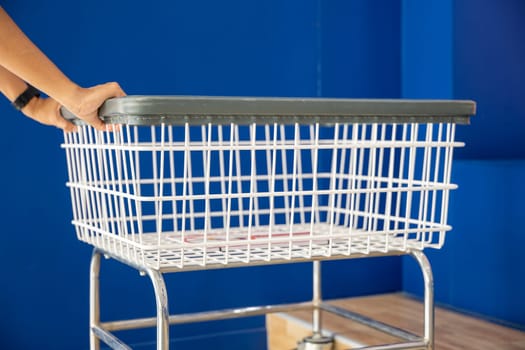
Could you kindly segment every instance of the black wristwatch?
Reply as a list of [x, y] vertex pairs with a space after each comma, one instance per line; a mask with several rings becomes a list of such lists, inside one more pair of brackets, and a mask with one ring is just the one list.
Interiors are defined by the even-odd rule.
[[24, 108], [31, 100], [32, 98], [41, 96], [40, 95], [40, 91], [34, 87], [32, 85], [28, 84], [26, 90], [19, 95], [12, 104], [13, 105], [15, 109], [20, 110]]

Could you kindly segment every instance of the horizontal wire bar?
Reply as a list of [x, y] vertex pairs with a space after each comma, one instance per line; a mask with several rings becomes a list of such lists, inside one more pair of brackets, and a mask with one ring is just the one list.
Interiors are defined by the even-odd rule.
[[[238, 246], [252, 244], [286, 243], [331, 240], [339, 239], [352, 241], [361, 237], [364, 239], [372, 237], [382, 237], [391, 236], [404, 239], [404, 235], [417, 234], [424, 232], [431, 232], [438, 233], [451, 228], [448, 226], [429, 228], [423, 231], [420, 227], [403, 229], [371, 232], [361, 231], [354, 231], [348, 234], [348, 228], [344, 228], [345, 232], [341, 233], [317, 234], [299, 236], [289, 235], [285, 237], [276, 237], [264, 238], [257, 234], [257, 238], [249, 238], [241, 233], [241, 238], [236, 238], [236, 234], [235, 230], [230, 229], [230, 235], [229, 240], [210, 239], [206, 241], [196, 242], [190, 242], [176, 241], [177, 238], [167, 233], [158, 234], [156, 233], [142, 233], [142, 243], [129, 238], [137, 235], [132, 234], [123, 236], [110, 233], [104, 230], [81, 223], [74, 222], [74, 225], [81, 227], [105, 236], [110, 240], [120, 241], [124, 245], [146, 250], [192, 248], [217, 248], [229, 246]], [[189, 237], [194, 238], [203, 234], [199, 231], [190, 231], [194, 233]], [[151, 244], [146, 240], [144, 236], [156, 236], [151, 240]], [[158, 236], [166, 238], [160, 244], [156, 238]], [[188, 238], [188, 233], [185, 237]]]
[[[453, 184], [449, 184], [438, 181], [426, 181], [414, 179], [394, 178], [379, 176], [374, 176], [363, 174], [339, 174], [334, 177], [341, 181], [347, 180], [350, 181], [367, 181], [380, 184], [385, 184], [393, 188], [397, 188], [396, 185], [415, 184], [422, 185], [426, 184], [442, 186], [457, 186]], [[109, 180], [89, 181], [83, 180], [80, 184], [87, 185], [119, 186], [124, 185], [156, 185], [161, 182], [159, 179], [148, 178], [144, 179], [127, 179]], [[260, 174], [255, 176], [256, 181], [270, 181], [272, 177], [276, 180], [285, 181], [283, 180], [291, 181], [293, 176], [286, 174]], [[214, 183], [227, 182], [229, 174], [222, 176], [210, 176], [209, 181], [207, 177], [192, 176], [192, 183], [203, 183], [207, 181]], [[180, 178], [168, 177], [163, 180], [170, 180], [164, 185], [179, 184], [183, 184], [185, 180]], [[232, 175], [232, 180], [246, 182], [250, 181], [250, 175]], [[315, 179], [329, 179], [332, 175], [328, 173], [317, 173]], [[300, 178], [309, 180], [314, 178], [313, 174], [305, 173]], [[80, 183], [80, 181], [70, 181], [66, 184], [73, 184]]]
[[[227, 198], [237, 199], [246, 198], [267, 198], [269, 192], [241, 192], [233, 194], [211, 193], [213, 194], [201, 194], [162, 196], [147, 195], [140, 196], [114, 190], [91, 186], [79, 183], [73, 183], [69, 182], [65, 185], [72, 188], [85, 190], [143, 202], [198, 200], [218, 199]], [[420, 181], [419, 184], [428, 186], [392, 187], [373, 187], [354, 189], [348, 189], [310, 190], [297, 190], [285, 192], [272, 192], [273, 197], [283, 197], [314, 196], [323, 196], [335, 194], [355, 194], [378, 193], [395, 193], [416, 192], [431, 191], [452, 190], [458, 187], [454, 184], [448, 184], [436, 182], [424, 182]], [[412, 185], [418, 185], [418, 181], [413, 181]]]
[[[321, 206], [317, 209], [326, 212], [333, 209], [337, 214], [349, 214], [357, 218], [369, 218], [385, 220], [393, 224], [401, 224], [418, 225], [419, 229], [436, 228], [449, 230], [451, 227], [447, 225], [425, 220], [420, 220], [404, 216], [395, 216], [379, 213], [371, 213], [371, 212]], [[112, 217], [100, 218], [88, 218], [81, 220], [73, 220], [74, 224], [102, 223], [111, 222], [133, 223], [140, 220], [147, 221], [153, 221], [159, 218], [157, 215], [143, 215], [141, 216]], [[204, 218], [205, 212], [194, 212], [191, 218], [180, 214], [163, 214], [161, 218], [164, 220], [181, 219]], [[230, 211], [230, 217], [246, 217], [249, 215], [244, 211]], [[273, 212], [280, 215], [290, 213], [285, 208], [275, 209], [274, 207]], [[271, 209], [259, 209], [259, 216], [270, 214]], [[211, 217], [216, 218], [222, 217], [224, 213], [216, 211]], [[270, 227], [265, 225], [253, 226], [259, 229]], [[298, 222], [292, 225], [302, 226], [306, 224]], [[336, 226], [347, 228], [345, 225], [338, 225]], [[290, 227], [287, 225], [282, 223], [282, 226]], [[317, 225], [322, 225], [325, 223], [321, 222]], [[299, 213], [297, 207], [295, 213]], [[235, 227], [230, 225], [230, 229]], [[273, 224], [277, 227], [281, 226]], [[227, 230], [224, 226], [223, 230]], [[181, 230], [178, 232], [185, 232]]]
[[416, 341], [421, 339], [421, 337], [417, 335], [399, 328], [391, 326], [387, 324], [380, 322], [368, 317], [359, 314], [346, 309], [341, 308], [327, 303], [322, 303], [320, 307], [323, 310], [337, 315], [350, 320], [358, 322], [367, 326], [391, 335], [405, 340], [412, 341]]
[[[301, 303], [295, 303], [280, 305], [273, 305], [250, 307], [201, 312], [177, 315], [169, 315], [169, 325], [184, 323], [199, 322], [217, 320], [222, 320], [240, 317], [246, 317], [262, 315], [270, 313], [295, 311], [300, 310], [314, 309], [312, 302], [303, 302]], [[101, 325], [106, 329], [110, 331], [125, 330], [150, 327], [155, 327], [157, 323], [155, 317], [143, 318], [131, 320], [127, 320], [107, 322], [102, 322]]]
[[[151, 143], [142, 142], [138, 143], [122, 144], [108, 143], [110, 144], [84, 143], [64, 143], [61, 147], [65, 149], [73, 148], [82, 149], [97, 149], [127, 151], [174, 151], [183, 152], [189, 149], [192, 152], [211, 151], [218, 152], [239, 151], [266, 151], [268, 146], [267, 141], [262, 142], [258, 142], [254, 145], [245, 141], [234, 142], [235, 147], [231, 147], [229, 141], [225, 140], [220, 143], [203, 144], [202, 142], [187, 145], [182, 142], [169, 144]], [[300, 143], [283, 142], [279, 141], [274, 151], [291, 150], [316, 150], [345, 149], [349, 150], [356, 149], [392, 149], [413, 147], [422, 149], [429, 148], [449, 148], [462, 147], [466, 144], [456, 141], [387, 141], [389, 142], [375, 140], [359, 141], [353, 141], [349, 140], [346, 142], [325, 142], [319, 141], [319, 144], [309, 143]]]

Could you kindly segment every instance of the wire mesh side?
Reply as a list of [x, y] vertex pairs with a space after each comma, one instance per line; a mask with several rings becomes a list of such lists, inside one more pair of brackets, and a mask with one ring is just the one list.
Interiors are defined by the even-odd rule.
[[78, 133], [66, 134], [64, 146], [67, 154], [73, 210], [73, 220], [79, 239], [141, 265], [157, 267], [184, 267], [316, 258], [376, 252], [403, 251], [410, 248], [442, 247], [447, 229], [448, 192], [455, 187], [450, 182], [453, 147], [461, 145], [454, 141], [455, 124], [383, 124], [287, 125], [277, 124], [172, 126], [162, 125], [145, 127], [122, 125], [117, 132], [102, 132], [83, 125]]

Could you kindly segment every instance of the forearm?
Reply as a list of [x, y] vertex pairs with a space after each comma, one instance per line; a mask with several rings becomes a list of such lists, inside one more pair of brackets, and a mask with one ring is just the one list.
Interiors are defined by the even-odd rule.
[[4, 96], [6, 96], [8, 100], [12, 102], [27, 88], [27, 84], [21, 79], [6, 69], [0, 66], [0, 90]]
[[[54, 100], [50, 98], [45, 99], [36, 96], [32, 98], [21, 108], [21, 112], [27, 116], [41, 123], [48, 125], [53, 125], [61, 128], [67, 131], [71, 131], [75, 130], [75, 126], [68, 122], [61, 117], [58, 111], [60, 105]], [[28, 88], [26, 82], [6, 69], [0, 66], [0, 91], [12, 102], [16, 100], [18, 96]]]
[[[80, 88], [66, 77], [30, 40], [13, 21], [7, 13], [0, 6], [0, 66], [4, 67], [14, 75], [19, 77], [55, 99], [61, 104], [69, 107], [74, 110], [77, 108], [76, 103]], [[6, 88], [6, 92], [2, 91], [11, 100], [13, 99], [5, 93], [10, 93], [10, 86], [14, 88], [18, 83], [14, 82], [13, 78], [9, 77], [10, 82]], [[3, 71], [2, 77], [6, 74]]]

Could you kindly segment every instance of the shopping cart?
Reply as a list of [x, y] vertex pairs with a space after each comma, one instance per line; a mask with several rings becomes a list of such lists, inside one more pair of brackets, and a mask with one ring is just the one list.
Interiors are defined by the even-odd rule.
[[[91, 267], [91, 349], [99, 349], [101, 340], [113, 348], [128, 349], [111, 331], [157, 326], [157, 349], [168, 349], [169, 325], [311, 308], [313, 315], [313, 334], [299, 346], [304, 349], [328, 349], [331, 340], [322, 333], [320, 314], [321, 309], [359, 321], [360, 316], [322, 302], [320, 264], [322, 260], [409, 254], [421, 265], [425, 283], [425, 328], [423, 338], [367, 319], [367, 324], [402, 337], [402, 343], [367, 349], [433, 349], [433, 285], [430, 267], [422, 249], [442, 247], [450, 227], [447, 223], [449, 191], [457, 187], [450, 183], [453, 149], [463, 145], [454, 140], [456, 124], [466, 124], [476, 110], [472, 101], [445, 101], [257, 98], [130, 96], [108, 100], [100, 110], [100, 115], [109, 126], [107, 131], [99, 131], [76, 120], [66, 110], [62, 113], [79, 124], [79, 132], [65, 134], [64, 148], [66, 152], [74, 223], [78, 239], [94, 246]], [[169, 316], [163, 274], [182, 271], [298, 262], [313, 261], [313, 300], [301, 303], [253, 307]], [[157, 318], [101, 322], [99, 314], [99, 275], [101, 253], [133, 267], [150, 277], [154, 287], [157, 306]]]

